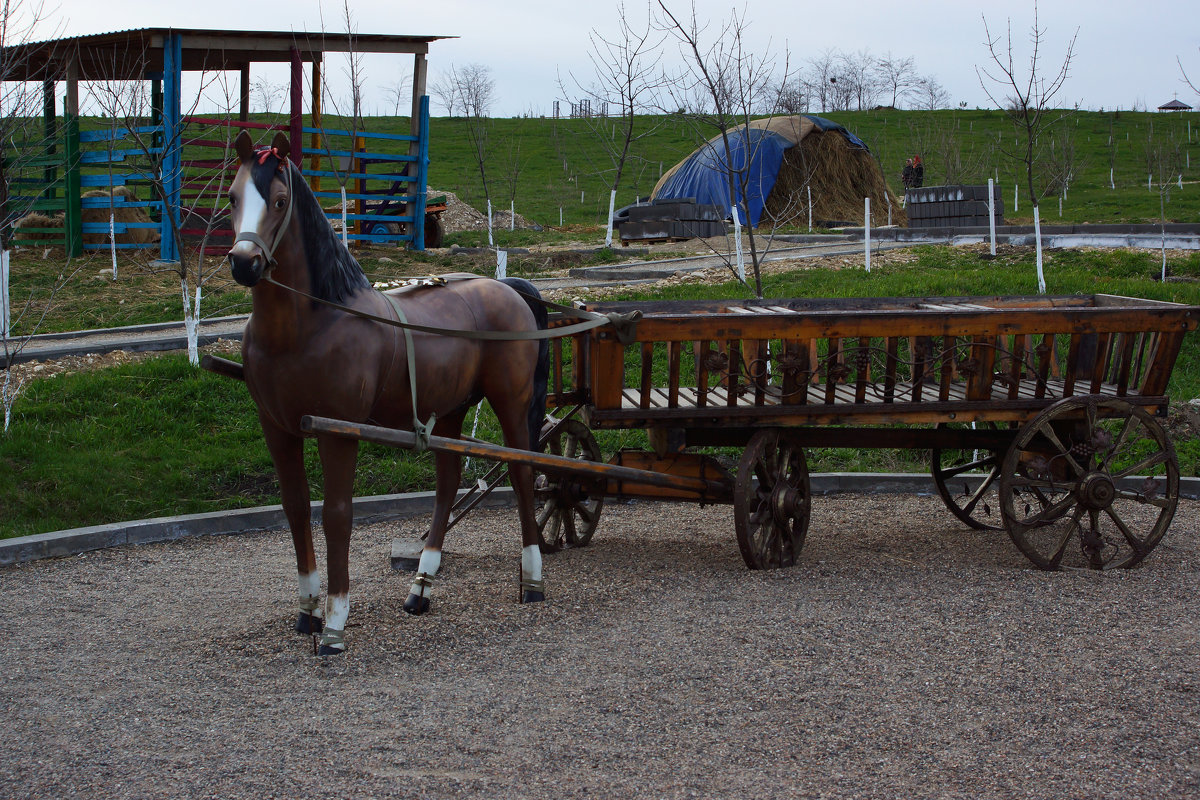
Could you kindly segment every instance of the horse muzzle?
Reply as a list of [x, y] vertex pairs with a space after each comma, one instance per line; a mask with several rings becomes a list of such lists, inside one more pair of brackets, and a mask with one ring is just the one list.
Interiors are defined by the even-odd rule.
[[254, 287], [263, 276], [267, 265], [267, 259], [260, 249], [255, 247], [244, 250], [236, 246], [228, 252], [227, 256], [231, 269], [232, 276], [238, 284], [248, 287]]

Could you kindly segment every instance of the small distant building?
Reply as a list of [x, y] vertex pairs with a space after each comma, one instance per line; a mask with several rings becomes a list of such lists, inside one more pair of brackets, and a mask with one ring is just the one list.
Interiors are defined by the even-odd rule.
[[1159, 106], [1157, 110], [1161, 112], [1174, 112], [1191, 111], [1192, 107], [1176, 99], [1170, 101]]

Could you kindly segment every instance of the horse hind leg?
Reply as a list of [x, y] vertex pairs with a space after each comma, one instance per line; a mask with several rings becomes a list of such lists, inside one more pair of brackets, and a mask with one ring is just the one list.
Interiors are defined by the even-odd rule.
[[[543, 602], [545, 597], [540, 540], [535, 513], [532, 470], [529, 466], [513, 464], [510, 468], [510, 480], [516, 496], [521, 527], [522, 541], [520, 591], [520, 601], [524, 603]], [[527, 417], [528, 402], [519, 402], [509, 397], [493, 399], [489, 397], [501, 426], [506, 446], [521, 449], [530, 449], [530, 433]]]

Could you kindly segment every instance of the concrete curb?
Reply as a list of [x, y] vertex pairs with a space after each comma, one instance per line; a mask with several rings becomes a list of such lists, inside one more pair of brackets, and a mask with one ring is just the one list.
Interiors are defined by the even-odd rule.
[[[67, 557], [94, 550], [133, 544], [143, 544], [203, 536], [224, 535], [284, 529], [287, 523], [280, 505], [114, 523], [0, 540], [0, 566], [51, 558]], [[936, 495], [936, 487], [930, 474], [846, 473], [821, 473], [810, 475], [811, 494], [818, 496], [846, 493]], [[411, 493], [354, 498], [355, 524], [369, 524], [410, 517], [432, 512], [435, 492]], [[514, 502], [511, 488], [503, 487], [497, 489], [480, 504], [487, 508], [511, 507]], [[1200, 499], [1200, 478], [1180, 478], [1180, 496], [1187, 499]], [[314, 525], [321, 521], [321, 502], [315, 501], [312, 505]], [[1136, 488], [1141, 479], [1131, 478], [1123, 483], [1130, 488]], [[957, 480], [975, 481], [969, 475]]]

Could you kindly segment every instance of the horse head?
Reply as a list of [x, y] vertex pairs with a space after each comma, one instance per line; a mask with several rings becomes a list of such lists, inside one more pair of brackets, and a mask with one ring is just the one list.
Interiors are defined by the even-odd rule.
[[288, 159], [290, 148], [287, 138], [281, 133], [277, 133], [270, 148], [255, 149], [248, 133], [243, 130], [236, 139], [235, 145], [241, 164], [229, 190], [229, 201], [235, 241], [227, 256], [234, 279], [243, 286], [254, 287], [275, 262], [275, 252], [287, 230], [292, 218], [293, 204], [291, 168]]

